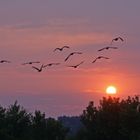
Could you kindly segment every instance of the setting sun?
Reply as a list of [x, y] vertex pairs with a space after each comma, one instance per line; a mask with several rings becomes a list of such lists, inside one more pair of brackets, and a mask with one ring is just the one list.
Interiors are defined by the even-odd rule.
[[112, 95], [117, 93], [117, 91], [116, 87], [112, 86], [108, 86], [106, 89], [106, 93]]

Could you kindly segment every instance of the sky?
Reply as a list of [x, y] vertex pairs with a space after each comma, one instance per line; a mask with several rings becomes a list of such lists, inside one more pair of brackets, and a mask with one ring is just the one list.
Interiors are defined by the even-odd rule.
[[[106, 87], [110, 85], [116, 86], [118, 91], [117, 96], [124, 98], [128, 96], [139, 95], [140, 93], [140, 78], [140, 54], [139, 56], [140, 48], [139, 46], [140, 42], [139, 38], [140, 34], [139, 28], [140, 22], [139, 16], [140, 10], [140, 1], [136, 0], [127, 0], [127, 2], [123, 0], [73, 0], [23, 0], [7, 0], [3, 1], [0, 1], [0, 60], [6, 59], [11, 61], [13, 63], [5, 64], [0, 64], [0, 104], [3, 106], [7, 106], [11, 104], [16, 100], [29, 111], [33, 113], [36, 109], [45, 112], [47, 116], [55, 117], [63, 115], [80, 115], [87, 105], [89, 101], [94, 101], [97, 106], [99, 101], [103, 96], [107, 96], [105, 92]], [[43, 69], [43, 72], [39, 73], [30, 65], [24, 66], [20, 64], [30, 61], [40, 61], [40, 64], [35, 64], [32, 66], [40, 67], [41, 64], [46, 64], [54, 62], [61, 63], [60, 65]], [[124, 39], [124, 42], [119, 41], [113, 43], [113, 46], [119, 48], [116, 50], [107, 50], [100, 52], [96, 51], [99, 49], [108, 46], [113, 38], [117, 37], [120, 36]], [[78, 51], [84, 53], [81, 55], [76, 55], [72, 57], [66, 62], [63, 61], [72, 51]], [[100, 60], [93, 64], [91, 62], [100, 55], [111, 58], [107, 60]], [[70, 46], [70, 49], [66, 49], [61, 52], [57, 51], [53, 52], [55, 48], [64, 46], [65, 45]], [[70, 65], [76, 65], [82, 61], [85, 61], [79, 68], [75, 69], [68, 67]]]

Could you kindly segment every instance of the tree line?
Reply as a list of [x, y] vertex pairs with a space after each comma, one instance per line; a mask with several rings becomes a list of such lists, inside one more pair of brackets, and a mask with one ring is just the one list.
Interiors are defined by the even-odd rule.
[[41, 113], [41, 111], [35, 111], [34, 115], [33, 115], [30, 113], [29, 113], [22, 107], [16, 102], [12, 105], [11, 105], [7, 108], [0, 107], [0, 139], [3, 140], [64, 140], [68, 131], [68, 129], [63, 127], [62, 123], [61, 123], [53, 118], [47, 118], [46, 120], [45, 113]]
[[138, 96], [130, 97], [130, 96], [126, 99], [122, 99], [114, 97], [103, 97], [100, 101], [99, 106], [95, 106], [93, 101], [89, 102], [89, 104], [80, 116], [78, 116], [83, 126], [73, 135], [68, 135], [70, 128], [64, 126], [62, 121], [51, 118], [46, 118], [45, 114], [38, 110], [36, 110], [33, 114], [28, 112], [20, 105], [16, 102], [12, 105], [6, 108], [0, 106], [0, 139], [3, 140], [140, 140], [140, 111], [136, 108], [140, 103]]

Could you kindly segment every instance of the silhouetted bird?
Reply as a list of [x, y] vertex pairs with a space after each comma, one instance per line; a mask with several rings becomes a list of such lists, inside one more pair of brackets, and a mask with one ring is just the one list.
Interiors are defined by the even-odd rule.
[[71, 56], [75, 54], [83, 54], [80, 52], [73, 52], [69, 54], [64, 61], [67, 61], [70, 57]]
[[112, 38], [111, 44], [111, 46], [113, 42], [116, 41], [121, 40], [123, 43], [124, 39], [120, 37], [118, 37], [113, 39]]
[[71, 66], [67, 66], [70, 67], [76, 68], [85, 62], [83, 61], [79, 63], [79, 64]]
[[110, 58], [102, 56], [100, 56], [96, 58], [92, 63], [94, 63], [99, 59], [110, 59]]
[[38, 61], [34, 61], [36, 62], [28, 62], [21, 64], [24, 65], [28, 65], [29, 64], [30, 65], [36, 63], [41, 63]]
[[44, 68], [48, 66], [57, 65], [61, 64], [59, 63], [50, 63], [45, 65], [42, 67]]
[[57, 50], [61, 51], [65, 48], [71, 48], [68, 46], [64, 46], [61, 48], [57, 48], [52, 51], [55, 52]]
[[0, 63], [12, 63], [10, 61], [6, 60], [1, 60]]
[[116, 47], [111, 47], [107, 46], [109, 47], [104, 47], [104, 48], [97, 50], [100, 51], [111, 49], [119, 49]]
[[34, 66], [31, 67], [35, 69], [39, 72], [41, 72], [43, 69], [43, 65], [44, 67], [43, 63], [40, 68], [38, 68]]

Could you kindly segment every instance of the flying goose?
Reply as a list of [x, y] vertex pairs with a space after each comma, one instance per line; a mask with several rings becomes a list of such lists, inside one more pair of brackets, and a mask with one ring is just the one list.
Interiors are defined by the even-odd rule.
[[124, 39], [120, 37], [118, 37], [113, 39], [112, 38], [111, 44], [111, 46], [113, 42], [116, 41], [121, 40], [123, 43]]
[[80, 52], [73, 52], [69, 54], [64, 61], [67, 61], [72, 55], [77, 54], [83, 54]]
[[50, 63], [45, 65], [42, 67], [44, 68], [48, 66], [57, 65], [61, 64], [59, 63]]
[[109, 47], [104, 47], [104, 48], [97, 50], [100, 51], [111, 49], [119, 49], [116, 47], [111, 47], [107, 46]]
[[0, 63], [12, 63], [10, 61], [6, 60], [1, 60]]
[[71, 66], [67, 66], [70, 67], [76, 68], [85, 62], [83, 61], [79, 63], [79, 64]]
[[44, 67], [43, 63], [40, 68], [38, 68], [34, 66], [31, 67], [35, 69], [39, 72], [41, 72], [43, 69], [43, 65]]
[[56, 48], [52, 51], [55, 52], [56, 50], [63, 51], [64, 48], [71, 48], [68, 46], [64, 46], [61, 48]]
[[41, 63], [38, 61], [33, 61], [35, 62], [31, 61], [29, 62], [24, 63], [21, 65], [31, 65], [35, 63]]
[[110, 59], [110, 58], [102, 56], [100, 56], [96, 58], [92, 63], [94, 63], [99, 59]]

